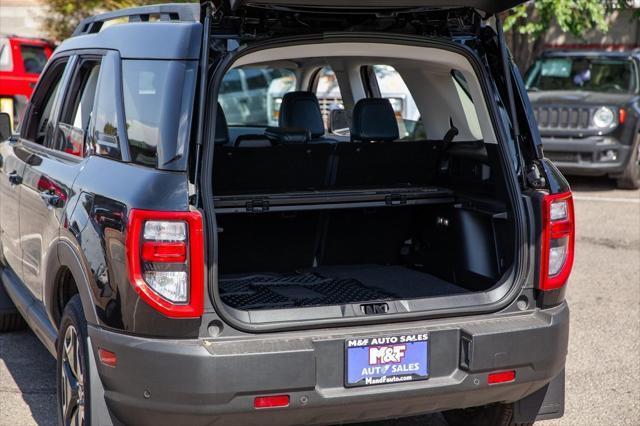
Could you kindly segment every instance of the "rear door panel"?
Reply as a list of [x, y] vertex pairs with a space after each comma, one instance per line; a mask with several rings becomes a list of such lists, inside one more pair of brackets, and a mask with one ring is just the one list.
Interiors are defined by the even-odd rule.
[[19, 207], [21, 192], [19, 181], [22, 177], [27, 156], [16, 142], [4, 142], [0, 146], [0, 244], [1, 254], [17, 276], [22, 277], [22, 251], [20, 243], [20, 218]]

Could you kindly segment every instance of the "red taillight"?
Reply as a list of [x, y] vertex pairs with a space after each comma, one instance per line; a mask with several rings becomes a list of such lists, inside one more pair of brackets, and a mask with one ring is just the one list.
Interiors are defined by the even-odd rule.
[[258, 409], [267, 408], [288, 407], [290, 399], [289, 395], [273, 395], [275, 396], [270, 396], [256, 397], [254, 400], [254, 408]]
[[501, 372], [491, 373], [487, 376], [487, 382], [489, 385], [503, 383], [511, 382], [515, 380], [516, 375], [514, 370], [509, 371], [505, 371]]
[[540, 289], [544, 291], [553, 290], [561, 287], [566, 284], [572, 269], [574, 258], [575, 226], [573, 201], [571, 192], [552, 195], [546, 195], [543, 200], [542, 215], [541, 257], [540, 268]]
[[132, 209], [129, 214], [128, 228], [126, 237], [127, 265], [130, 280], [136, 291], [145, 302], [166, 316], [177, 318], [193, 318], [202, 316], [204, 299], [204, 242], [202, 216], [198, 211], [176, 212], [153, 211]]

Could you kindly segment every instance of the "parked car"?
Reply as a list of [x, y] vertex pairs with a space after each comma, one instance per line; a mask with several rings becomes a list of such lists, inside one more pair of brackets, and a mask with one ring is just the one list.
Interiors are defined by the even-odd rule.
[[14, 126], [19, 124], [19, 119], [22, 115], [40, 74], [54, 49], [54, 45], [49, 41], [37, 38], [31, 38], [12, 35], [0, 35], [0, 112], [7, 112], [11, 118]]
[[527, 72], [526, 83], [536, 119], [539, 124], [545, 153], [563, 173], [590, 176], [607, 176], [616, 180], [619, 188], [634, 189], [640, 188], [640, 50], [632, 52], [594, 51], [549, 51], [542, 55]]
[[[49, 61], [31, 99], [20, 132], [0, 144], [0, 237], [1, 255], [0, 331], [9, 331], [27, 323], [55, 358], [59, 424], [205, 425], [338, 424], [442, 412], [451, 425], [521, 425], [562, 415], [569, 320], [565, 291], [573, 263], [575, 235], [572, 195], [566, 180], [544, 155], [523, 81], [507, 53], [499, 14], [519, 2], [464, 0], [454, 7], [440, 0], [381, 0], [369, 3], [322, 0], [240, 1], [216, 3], [159, 5], [113, 12], [86, 19]], [[224, 76], [245, 70], [286, 70], [294, 82], [280, 103], [277, 127], [222, 106]], [[327, 131], [315, 91], [321, 68], [328, 66], [335, 70], [343, 106], [352, 118], [348, 135]], [[398, 72], [415, 102], [420, 131], [402, 135], [396, 111], [374, 71], [379, 66]]]

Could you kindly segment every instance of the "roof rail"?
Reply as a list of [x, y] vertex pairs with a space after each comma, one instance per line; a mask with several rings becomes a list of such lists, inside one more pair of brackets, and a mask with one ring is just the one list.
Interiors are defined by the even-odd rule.
[[170, 3], [168, 4], [152, 5], [119, 10], [96, 15], [82, 20], [73, 33], [72, 37], [94, 33], [98, 33], [105, 22], [122, 18], [128, 18], [129, 22], [148, 22], [151, 16], [157, 15], [161, 21], [179, 21], [198, 22], [200, 19], [200, 5], [192, 3], [188, 4]]

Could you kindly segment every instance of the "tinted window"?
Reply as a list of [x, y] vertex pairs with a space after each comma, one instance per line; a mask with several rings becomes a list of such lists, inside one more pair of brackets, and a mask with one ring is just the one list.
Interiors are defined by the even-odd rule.
[[120, 159], [120, 146], [118, 130], [120, 124], [118, 118], [118, 102], [119, 98], [116, 94], [118, 93], [117, 76], [117, 61], [115, 57], [111, 55], [107, 55], [103, 60], [97, 88], [95, 98], [94, 119], [93, 134], [89, 141], [87, 148], [91, 153], [116, 159]]
[[229, 126], [257, 126], [262, 127], [278, 125], [279, 114], [282, 98], [286, 93], [296, 90], [296, 76], [292, 71], [285, 69], [277, 69], [266, 67], [246, 67], [230, 70], [223, 79], [219, 95], [219, 101], [225, 113]]
[[[169, 167], [169, 163], [182, 159], [186, 161], [185, 155], [191, 128], [191, 115], [194, 103], [193, 92], [197, 63], [182, 61], [138, 60], [123, 60], [123, 79], [124, 109], [126, 120], [126, 129], [132, 160], [138, 163], [150, 166]], [[160, 157], [159, 147], [163, 148]]]
[[41, 73], [45, 66], [47, 61], [47, 59], [44, 47], [40, 46], [30, 45], [26, 44], [22, 44], [20, 48], [25, 71], [27, 73]]
[[100, 66], [99, 62], [93, 61], [84, 61], [80, 66], [74, 77], [66, 105], [58, 125], [59, 130], [56, 142], [53, 148], [75, 155], [80, 156], [84, 155], [84, 149], [85, 135], [87, 134], [93, 110], [99, 75]]
[[622, 58], [590, 57], [568, 56], [570, 57], [551, 57], [538, 60], [527, 73], [526, 84], [528, 90], [556, 91], [560, 90], [627, 93], [637, 90], [637, 81], [636, 68], [631, 60]]
[[42, 81], [37, 90], [32, 97], [32, 106], [30, 116], [25, 127], [25, 138], [40, 144], [44, 144], [48, 137], [52, 137], [53, 129], [49, 124], [52, 120], [55, 112], [54, 107], [61, 88], [61, 82], [67, 63], [66, 61], [59, 61], [50, 67], [46, 74], [41, 78]]
[[426, 135], [418, 109], [412, 95], [399, 72], [393, 67], [389, 65], [376, 65], [373, 67], [381, 97], [389, 99], [396, 115], [399, 127], [401, 139], [426, 139]]

